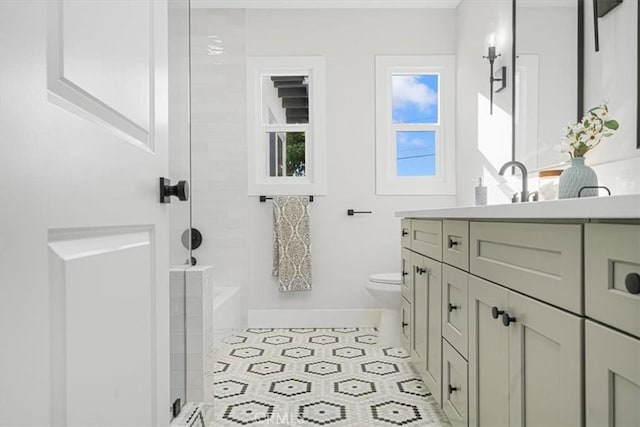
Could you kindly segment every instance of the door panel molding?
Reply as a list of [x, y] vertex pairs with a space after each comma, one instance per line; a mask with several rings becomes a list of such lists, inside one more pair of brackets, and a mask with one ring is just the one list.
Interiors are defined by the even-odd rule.
[[[50, 425], [87, 425], [98, 419], [119, 420], [118, 425], [157, 425], [157, 374], [156, 277], [155, 229], [153, 225], [65, 229], [49, 229], [49, 247], [50, 337]], [[117, 403], [131, 399], [138, 401], [148, 401], [148, 405], [122, 405]], [[110, 365], [95, 366], [99, 356], [113, 361]], [[146, 369], [148, 382], [132, 382], [128, 378], [137, 379]], [[110, 414], [108, 418], [96, 411], [97, 406]], [[149, 340], [139, 340], [139, 336], [146, 336]]]
[[154, 2], [150, 0], [148, 17], [149, 23], [149, 39], [148, 78], [149, 89], [148, 96], [148, 124], [140, 124], [115, 108], [92, 94], [89, 88], [84, 88], [65, 75], [64, 62], [64, 19], [63, 14], [64, 0], [51, 0], [48, 5], [47, 12], [47, 81], [48, 99], [53, 103], [80, 117], [100, 126], [111, 133], [141, 149], [153, 153], [155, 149], [154, 144], [155, 103], [154, 96], [155, 81], [154, 70], [155, 59], [154, 32]]

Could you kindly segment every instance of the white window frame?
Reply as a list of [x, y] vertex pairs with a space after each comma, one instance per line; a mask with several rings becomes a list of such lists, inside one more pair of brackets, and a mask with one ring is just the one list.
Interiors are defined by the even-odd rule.
[[[422, 55], [418, 56], [376, 56], [375, 62], [376, 72], [376, 194], [437, 195], [451, 195], [456, 193], [455, 176], [455, 55]], [[439, 117], [438, 124], [394, 124], [392, 117], [392, 75], [439, 74]], [[435, 145], [436, 161], [436, 174], [432, 176], [397, 176], [396, 131], [436, 131]]]
[[[248, 195], [326, 195], [326, 109], [325, 62], [323, 57], [314, 56], [312, 57], [249, 57], [247, 65], [247, 87], [248, 166]], [[295, 75], [307, 75], [309, 80], [309, 124], [283, 124], [271, 125], [263, 123], [262, 103], [262, 76], [293, 76]], [[265, 143], [265, 132], [305, 132], [305, 177], [268, 177], [268, 148]]]

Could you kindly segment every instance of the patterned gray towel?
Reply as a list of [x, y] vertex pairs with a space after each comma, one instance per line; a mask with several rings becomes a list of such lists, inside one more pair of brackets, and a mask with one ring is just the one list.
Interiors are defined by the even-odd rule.
[[279, 291], [304, 291], [311, 290], [312, 275], [311, 270], [311, 251], [309, 217], [309, 196], [273, 196], [274, 235], [273, 244], [273, 266], [272, 275], [279, 278]]

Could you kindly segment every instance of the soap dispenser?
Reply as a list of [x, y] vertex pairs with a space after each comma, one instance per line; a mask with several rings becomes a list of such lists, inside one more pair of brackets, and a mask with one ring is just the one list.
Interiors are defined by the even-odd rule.
[[476, 206], [483, 206], [487, 204], [487, 187], [482, 185], [482, 177], [479, 177], [478, 182], [478, 186], [475, 187], [475, 202]]

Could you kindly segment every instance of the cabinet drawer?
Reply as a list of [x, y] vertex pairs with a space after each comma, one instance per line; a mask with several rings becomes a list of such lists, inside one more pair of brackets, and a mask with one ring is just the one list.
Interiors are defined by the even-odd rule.
[[443, 240], [442, 244], [443, 258], [444, 262], [466, 271], [468, 271], [469, 263], [469, 225], [468, 221], [461, 221], [445, 220], [443, 223]]
[[586, 370], [585, 384], [586, 406], [586, 425], [594, 427], [605, 426], [640, 426], [640, 356], [640, 340], [632, 338], [621, 333], [587, 320], [585, 336], [586, 352], [585, 358]]
[[468, 287], [468, 273], [447, 265], [443, 265], [442, 296], [442, 334], [456, 350], [467, 358], [467, 350], [468, 336], [467, 332], [468, 322], [468, 307], [467, 303]]
[[424, 220], [415, 220], [411, 220], [411, 248], [413, 251], [439, 261], [442, 260], [442, 221]]
[[412, 302], [413, 294], [413, 277], [411, 263], [411, 251], [403, 247], [401, 251], [401, 294], [408, 302]]
[[634, 335], [640, 337], [640, 293], [635, 294], [631, 292], [640, 292], [640, 289], [635, 289], [640, 283], [640, 225], [604, 224], [585, 224], [585, 289], [586, 315]]
[[411, 305], [406, 299], [402, 298], [401, 305], [402, 336], [402, 345], [409, 355], [411, 352], [411, 317]]
[[443, 339], [443, 374], [442, 389], [443, 409], [453, 426], [468, 426], [468, 363], [447, 341]]
[[411, 220], [409, 219], [402, 219], [401, 222], [401, 246], [404, 248], [410, 248], [411, 242]]
[[515, 290], [569, 310], [575, 313], [582, 314], [581, 260], [582, 226], [578, 224], [551, 224], [472, 222], [470, 226], [470, 271], [474, 274]]

